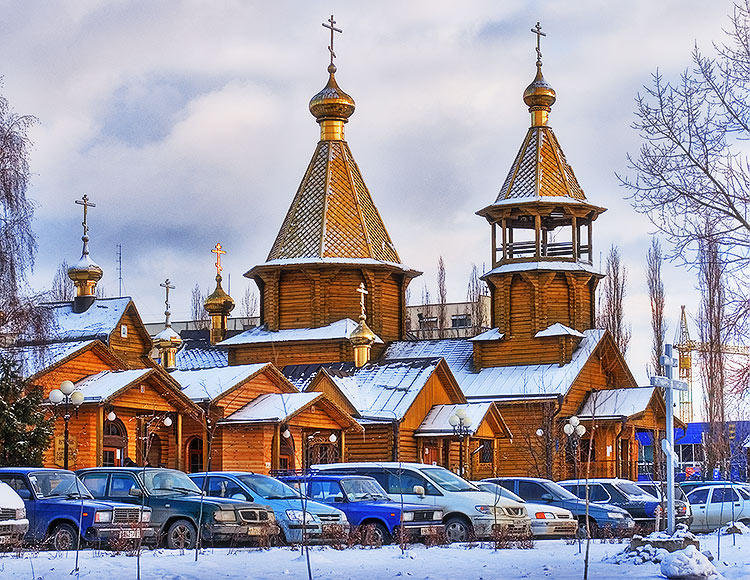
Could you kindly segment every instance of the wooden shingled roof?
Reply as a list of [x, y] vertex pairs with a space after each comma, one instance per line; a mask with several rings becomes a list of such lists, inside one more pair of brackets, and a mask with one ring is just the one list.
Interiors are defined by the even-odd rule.
[[318, 258], [372, 259], [385, 262], [402, 263], [376, 208], [346, 141], [340, 140], [320, 141], [266, 261]]

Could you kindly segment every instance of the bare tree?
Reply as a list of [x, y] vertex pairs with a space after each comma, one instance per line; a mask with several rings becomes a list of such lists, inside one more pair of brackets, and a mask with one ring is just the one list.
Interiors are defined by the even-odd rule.
[[647, 215], [672, 245], [670, 257], [700, 268], [701, 245], [706, 238], [705, 221], [712, 223], [711, 234], [725, 268], [732, 276], [725, 279], [728, 332], [741, 339], [747, 334], [750, 310], [746, 289], [748, 280], [750, 249], [750, 158], [746, 144], [750, 134], [750, 0], [740, 0], [735, 4], [729, 27], [724, 30], [725, 42], [713, 45], [712, 54], [708, 55], [696, 47], [692, 54], [692, 64], [673, 85], [656, 72], [651, 82], [637, 98], [634, 127], [642, 141], [639, 153], [629, 157], [629, 167], [635, 174], [620, 179], [632, 192], [632, 199], [637, 210]]
[[195, 329], [200, 330], [204, 330], [209, 328], [209, 316], [207, 311], [205, 310], [204, 305], [208, 295], [201, 290], [200, 285], [196, 282], [191, 294], [191, 316]]
[[621, 260], [618, 246], [612, 245], [606, 261], [606, 278], [600, 286], [599, 306], [597, 314], [597, 326], [609, 330], [622, 354], [626, 354], [631, 335], [631, 326], [624, 321], [624, 311], [623, 304], [626, 293], [627, 271]]
[[648, 290], [651, 310], [652, 344], [651, 367], [654, 375], [663, 375], [663, 369], [659, 359], [663, 353], [666, 330], [664, 319], [665, 296], [663, 282], [661, 276], [661, 267], [663, 260], [661, 246], [658, 238], [653, 237], [647, 255], [647, 264], [646, 269]]
[[248, 284], [242, 297], [241, 302], [241, 308], [242, 316], [249, 319], [258, 315], [258, 297], [249, 284]]
[[710, 473], [717, 467], [726, 469], [729, 452], [725, 421], [726, 404], [725, 399], [724, 320], [724, 273], [718, 244], [709, 236], [702, 240], [700, 248], [700, 276], [701, 306], [699, 314], [699, 329], [700, 339], [704, 346], [700, 351], [702, 381], [704, 392], [704, 404], [705, 420], [708, 424], [708, 430], [704, 432], [705, 472]]
[[472, 264], [472, 268], [467, 287], [467, 313], [470, 317], [472, 328], [472, 334], [479, 334], [489, 323], [482, 305], [482, 297], [490, 294], [486, 284], [480, 277], [476, 264]]
[[49, 323], [45, 310], [33, 308], [34, 298], [30, 296], [26, 274], [33, 266], [37, 243], [31, 227], [33, 215], [33, 204], [25, 195], [31, 176], [28, 160], [31, 143], [27, 135], [28, 129], [37, 121], [35, 117], [28, 115], [17, 115], [10, 108], [6, 99], [0, 96], [0, 344], [10, 342], [22, 332], [31, 337], [42, 337]]
[[438, 336], [441, 338], [445, 338], [445, 333], [447, 313], [447, 298], [446, 275], [444, 260], [442, 256], [439, 256], [437, 272], [438, 300], [438, 305], [437, 309], [438, 313]]
[[59, 265], [54, 276], [50, 293], [50, 300], [60, 302], [65, 302], [72, 301], [75, 293], [73, 283], [68, 274], [68, 270], [70, 267], [67, 261], [63, 260]]

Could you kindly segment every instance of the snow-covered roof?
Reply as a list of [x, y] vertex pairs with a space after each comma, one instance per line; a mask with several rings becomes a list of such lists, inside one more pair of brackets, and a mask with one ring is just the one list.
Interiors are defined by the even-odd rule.
[[473, 435], [480, 426], [492, 403], [490, 402], [475, 403], [450, 405], [436, 405], [432, 407], [423, 421], [415, 433], [416, 436], [430, 437], [434, 436], [449, 435], [453, 433], [453, 428], [449, 422], [450, 417], [454, 415], [459, 408], [463, 409], [471, 420], [470, 426], [468, 427], [469, 435]]
[[70, 341], [99, 338], [106, 342], [109, 336], [116, 328], [131, 300], [128, 296], [116, 298], [98, 298], [86, 311], [79, 313], [73, 312], [73, 302], [55, 303], [49, 303], [42, 305], [49, 309], [53, 317], [53, 323], [50, 329], [50, 341]]
[[171, 326], [167, 326], [152, 338], [155, 341], [173, 341], [181, 342], [181, 337]]
[[149, 373], [154, 369], [141, 369], [118, 371], [103, 371], [85, 378], [76, 383], [76, 388], [82, 391], [84, 395], [84, 402], [97, 402], [105, 400], [125, 387]]
[[535, 338], [545, 337], [564, 336], [568, 335], [582, 338], [584, 335], [580, 332], [576, 330], [559, 323], [556, 323], [536, 333]]
[[558, 271], [583, 271], [596, 274], [600, 274], [599, 270], [592, 265], [580, 262], [558, 260], [556, 261], [541, 261], [535, 262], [531, 261], [517, 262], [502, 264], [481, 276], [484, 278], [492, 274], [513, 272], [540, 270], [545, 271], [549, 270]]
[[499, 331], [499, 328], [493, 328], [473, 337], [468, 340], [471, 341], [494, 341], [503, 339], [505, 335]]
[[197, 347], [193, 348], [182, 348], [177, 352], [175, 363], [178, 370], [191, 370], [224, 367], [228, 366], [228, 355], [226, 350], [220, 348], [210, 347]]
[[[326, 326], [314, 328], [287, 329], [276, 331], [269, 331], [266, 326], [255, 327], [225, 340], [221, 342], [218, 346], [228, 346], [248, 344], [257, 344], [273, 342], [307, 341], [347, 339], [358, 325], [355, 321], [345, 318]], [[381, 339], [376, 337], [376, 343], [383, 343]]]
[[220, 367], [216, 368], [189, 370], [176, 370], [169, 373], [180, 385], [185, 395], [195, 402], [210, 401], [215, 399], [238, 384], [259, 372], [271, 363], [254, 364]]
[[329, 373], [331, 379], [341, 392], [363, 417], [375, 419], [401, 419], [414, 401], [440, 362], [440, 358], [432, 358], [369, 363], [346, 373]]
[[646, 410], [654, 392], [654, 387], [636, 387], [621, 389], [610, 389], [596, 390], [589, 393], [578, 415], [581, 419], [600, 418], [611, 418], [630, 417]]
[[57, 343], [53, 343], [41, 346], [35, 345], [30, 345], [5, 349], [14, 359], [20, 363], [22, 376], [28, 378], [53, 366], [62, 360], [91, 345], [95, 340], [88, 340], [84, 341], [77, 341]]
[[591, 205], [586, 199], [578, 199], [567, 196], [563, 196], [541, 195], [538, 194], [522, 198], [515, 197], [500, 199], [491, 204], [489, 207], [500, 207], [508, 205], [517, 206], [540, 203], [560, 204], [572, 205], [576, 204]]
[[321, 363], [290, 365], [285, 366], [282, 371], [285, 377], [300, 391], [305, 391], [310, 384], [317, 375], [321, 368], [325, 367], [326, 371], [329, 375], [336, 375], [347, 376], [355, 367], [354, 362], [327, 363]]
[[473, 345], [468, 339], [443, 339], [440, 340], [398, 341], [390, 343], [380, 360], [385, 361], [420, 358], [432, 358], [439, 357], [444, 358], [454, 373], [461, 372], [468, 372], [472, 371]]
[[269, 260], [256, 267], [274, 266], [330, 264], [380, 266], [385, 265], [391, 267], [397, 268], [406, 272], [413, 272], [413, 270], [400, 263], [391, 261], [379, 260], [371, 258], [352, 258], [330, 257], [300, 257], [296, 258], [278, 259]]
[[283, 422], [304, 407], [323, 396], [323, 393], [311, 392], [309, 393], [287, 393], [281, 394], [277, 393], [261, 395], [237, 411], [221, 421], [222, 423], [227, 422]]

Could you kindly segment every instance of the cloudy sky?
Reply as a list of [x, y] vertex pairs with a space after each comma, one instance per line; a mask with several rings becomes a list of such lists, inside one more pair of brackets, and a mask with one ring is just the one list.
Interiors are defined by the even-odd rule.
[[[75, 0], [60, 2], [0, 0], [1, 90], [17, 113], [34, 114], [41, 122], [31, 130], [33, 182], [29, 194], [38, 204], [35, 227], [40, 246], [32, 282], [36, 289], [49, 288], [59, 262], [80, 257], [81, 211], [74, 201], [86, 193], [98, 206], [90, 212], [91, 253], [106, 273], [101, 283], [110, 297], [118, 294], [116, 246], [122, 244], [124, 293], [134, 298], [145, 322], [163, 319], [163, 292], [159, 285], [168, 276], [177, 287], [170, 298], [175, 320], [189, 317], [191, 288], [198, 282], [205, 290], [213, 285], [213, 247], [218, 240], [227, 249], [224, 275], [237, 302], [250, 282], [241, 274], [264, 261], [317, 142], [320, 130], [307, 109], [308, 99], [326, 84], [328, 32], [320, 26], [332, 13], [344, 32], [335, 39], [339, 85], [357, 101], [345, 135], [404, 263], [425, 273], [412, 283], [412, 301], [418, 300], [426, 282], [434, 296], [437, 259], [445, 257], [450, 301], [464, 301], [472, 262], [480, 267], [490, 259], [489, 225], [473, 213], [494, 200], [530, 123], [521, 94], [534, 75], [535, 37], [529, 30], [539, 20], [547, 34], [542, 43], [545, 76], [558, 93], [550, 122], [590, 202], [610, 208], [594, 225], [595, 253], [605, 255], [611, 244], [619, 245], [629, 271], [627, 318], [634, 328], [629, 360], [636, 377], [643, 379], [650, 341], [644, 262], [653, 227], [632, 209], [614, 173], [627, 173], [626, 153], [638, 151], [638, 137], [631, 128], [635, 96], [657, 68], [670, 80], [688, 67], [694, 43], [710, 50], [711, 40], [721, 40], [732, 6], [728, 0], [660, 0], [547, 2], [479, 0], [258, 2], [250, 0], [121, 1]], [[665, 269], [670, 339], [682, 304], [697, 312], [696, 274], [668, 265]]]

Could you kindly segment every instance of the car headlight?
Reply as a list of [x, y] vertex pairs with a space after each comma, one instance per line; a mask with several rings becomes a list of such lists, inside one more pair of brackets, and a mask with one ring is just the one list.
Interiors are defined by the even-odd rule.
[[410, 511], [406, 511], [402, 512], [402, 520], [406, 522], [409, 521], [414, 521], [414, 516], [415, 516], [414, 512]]
[[616, 512], [607, 512], [607, 516], [611, 519], [622, 519], [626, 518], [626, 515], [622, 513]]
[[94, 523], [108, 523], [112, 521], [113, 512], [110, 510], [108, 511], [96, 511], [94, 518]]
[[435, 511], [433, 515], [433, 519], [436, 520], [442, 520], [443, 516], [443, 512], [441, 511]]
[[234, 510], [216, 510], [214, 513], [214, 520], [222, 522], [232, 522], [237, 521], [237, 517]]
[[147, 523], [151, 521], [151, 517], [152, 513], [151, 511], [143, 510], [141, 513], [141, 521], [145, 523]]
[[16, 518], [14, 519], [22, 519], [26, 518], [26, 507], [16, 508]]
[[538, 519], [555, 519], [555, 515], [553, 513], [549, 512], [536, 512], [535, 514], [535, 518]]
[[313, 522], [317, 522], [319, 518], [318, 519], [316, 515], [309, 512], [304, 512], [301, 510], [289, 509], [285, 511], [287, 518], [295, 522], [300, 523], [304, 522], [307, 523]]

